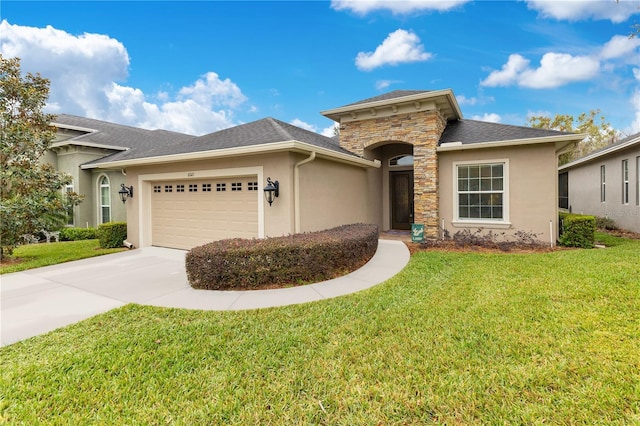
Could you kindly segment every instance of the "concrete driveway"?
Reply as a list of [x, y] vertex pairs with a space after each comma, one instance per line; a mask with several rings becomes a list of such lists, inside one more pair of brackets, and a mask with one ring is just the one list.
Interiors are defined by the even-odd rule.
[[209, 310], [237, 310], [263, 308], [310, 302], [340, 296], [365, 289], [387, 280], [402, 270], [409, 260], [409, 251], [401, 241], [380, 240], [376, 255], [362, 268], [340, 278], [305, 286], [273, 290], [229, 291], [194, 290], [188, 284], [184, 263], [186, 251], [154, 247], [139, 249], [15, 273], [0, 276], [0, 344], [3, 346], [65, 326], [129, 303], [134, 303], [157, 306]]

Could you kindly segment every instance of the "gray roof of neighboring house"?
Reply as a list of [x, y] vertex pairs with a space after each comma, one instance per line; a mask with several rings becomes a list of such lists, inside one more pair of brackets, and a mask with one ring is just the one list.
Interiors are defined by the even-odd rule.
[[439, 144], [454, 142], [460, 142], [463, 144], [470, 144], [486, 142], [492, 142], [549, 137], [567, 135], [571, 135], [572, 133], [543, 129], [494, 123], [481, 121], [462, 119], [448, 122], [439, 142]]
[[137, 151], [146, 151], [152, 148], [156, 145], [186, 139], [193, 138], [194, 136], [163, 130], [150, 130], [117, 124], [94, 119], [65, 114], [58, 114], [53, 124], [93, 130], [93, 132], [88, 133], [62, 141], [61, 144], [88, 143], [104, 146], [105, 148], [118, 147], [122, 147]]
[[198, 137], [192, 137], [188, 139], [175, 139], [151, 145], [145, 150], [132, 150], [120, 152], [86, 164], [98, 164], [116, 161], [165, 156], [188, 153], [252, 146], [278, 142], [295, 141], [306, 143], [356, 157], [358, 156], [340, 147], [334, 139], [298, 127], [267, 116], [267, 118], [225, 129]]
[[581, 157], [561, 166], [559, 169], [567, 169], [605, 156], [616, 153], [621, 150], [636, 146], [640, 147], [640, 132], [631, 135], [622, 139], [621, 140], [591, 152]]

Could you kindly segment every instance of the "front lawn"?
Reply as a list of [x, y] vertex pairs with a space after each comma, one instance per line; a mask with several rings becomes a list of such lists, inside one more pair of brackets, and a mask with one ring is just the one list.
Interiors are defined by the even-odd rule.
[[0, 264], [0, 274], [15, 272], [77, 260], [83, 259], [125, 250], [120, 248], [114, 249], [100, 249], [98, 239], [93, 240], [88, 240], [57, 242], [24, 245], [15, 249], [13, 254]]
[[415, 253], [406, 269], [386, 283], [357, 294], [311, 304], [242, 312], [206, 312], [129, 305], [57, 331], [0, 349], [0, 420], [10, 424], [219, 424], [326, 425], [523, 424], [640, 424], [640, 240], [610, 239], [616, 245], [607, 249], [573, 250], [531, 254], [449, 253], [434, 251]]

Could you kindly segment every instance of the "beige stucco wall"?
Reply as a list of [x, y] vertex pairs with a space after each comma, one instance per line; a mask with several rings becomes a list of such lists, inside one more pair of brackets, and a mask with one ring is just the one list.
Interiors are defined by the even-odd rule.
[[376, 173], [369, 173], [367, 169], [322, 159], [315, 160], [299, 167], [300, 203], [300, 231], [305, 232], [321, 230], [352, 223], [370, 223], [378, 225], [380, 220], [379, 191], [372, 191], [369, 182], [376, 179]]
[[[638, 180], [640, 151], [638, 147], [632, 147], [610, 157], [594, 161], [568, 170], [569, 182], [569, 202], [572, 212], [582, 214], [588, 214], [612, 219], [621, 228], [640, 233], [640, 192]], [[624, 205], [622, 197], [623, 182], [622, 177], [622, 163], [624, 159], [628, 160], [629, 172], [629, 203]], [[605, 165], [606, 185], [606, 199], [602, 203], [600, 196], [600, 168]]]
[[[74, 190], [77, 194], [85, 196], [83, 201], [74, 208], [74, 227], [96, 227], [99, 223], [99, 201], [96, 196], [98, 192], [97, 175], [90, 170], [82, 170], [80, 166], [93, 160], [103, 157], [112, 151], [80, 146], [67, 146], [47, 151], [41, 161], [51, 164], [59, 171], [72, 176]], [[117, 171], [100, 171], [99, 174], [105, 173], [110, 179], [111, 191], [112, 221], [126, 221], [125, 209], [117, 193], [120, 188], [120, 184], [124, 182], [124, 177], [118, 169]]]
[[[443, 152], [439, 152], [440, 190], [440, 218], [444, 220], [444, 228], [452, 234], [467, 228], [474, 231], [480, 228], [498, 233], [504, 232], [512, 237], [517, 230], [537, 234], [537, 239], [546, 243], [551, 241], [555, 244], [557, 233], [557, 160], [554, 144], [539, 145], [520, 146], [497, 149], [483, 149]], [[471, 161], [481, 163], [508, 160], [508, 200], [510, 224], [506, 227], [499, 223], [493, 225], [485, 223], [479, 224], [475, 222], [468, 225], [454, 224], [454, 205], [455, 189], [454, 162]], [[553, 228], [553, 234], [550, 233], [550, 220]]]
[[[281, 236], [295, 233], [295, 200], [294, 165], [305, 159], [308, 155], [283, 152], [263, 155], [253, 155], [213, 160], [206, 160], [131, 167], [126, 169], [126, 185], [134, 185], [134, 199], [127, 201], [128, 241], [138, 247], [150, 245], [151, 241], [150, 211], [152, 186], [153, 181], [200, 179], [204, 176], [231, 176], [235, 174], [257, 174], [260, 188], [265, 187], [267, 176], [280, 183], [280, 195], [270, 207], [264, 199], [263, 192], [260, 191], [259, 221], [263, 223], [264, 237]], [[372, 189], [368, 183], [380, 178], [376, 174], [377, 169], [367, 169], [318, 158], [299, 167], [300, 185], [300, 209], [301, 231], [313, 231], [355, 222], [378, 223], [377, 213], [367, 207], [380, 202], [378, 191]]]

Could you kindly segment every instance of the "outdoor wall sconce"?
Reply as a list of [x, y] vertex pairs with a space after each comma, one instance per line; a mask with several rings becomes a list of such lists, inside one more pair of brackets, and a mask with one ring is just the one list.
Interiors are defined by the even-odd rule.
[[267, 181], [267, 185], [264, 189], [264, 193], [266, 201], [270, 204], [268, 205], [271, 206], [275, 198], [279, 197], [279, 182], [276, 180], [275, 182], [270, 179], [268, 176]]
[[121, 183], [121, 188], [118, 192], [123, 203], [125, 203], [128, 198], [133, 198], [133, 186], [126, 187], [124, 183]]

